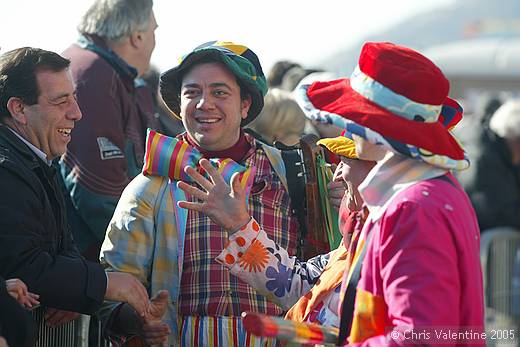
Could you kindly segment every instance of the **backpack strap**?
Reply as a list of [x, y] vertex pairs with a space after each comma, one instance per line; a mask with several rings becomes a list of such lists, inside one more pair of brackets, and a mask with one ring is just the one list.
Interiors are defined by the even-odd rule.
[[253, 136], [258, 141], [285, 189], [289, 194], [291, 202], [292, 212], [297, 218], [299, 226], [299, 231], [296, 257], [302, 257], [302, 250], [307, 232], [305, 215], [306, 211], [306, 199], [305, 178], [302, 171], [302, 159], [298, 148], [286, 146], [280, 143], [274, 143], [280, 148], [276, 148], [266, 143], [260, 134], [249, 128], [245, 128], [244, 131]]
[[297, 148], [292, 148], [278, 149], [261, 142], [263, 149], [289, 195], [291, 200], [292, 212], [297, 218], [299, 226], [299, 231], [296, 257], [302, 257], [302, 248], [304, 244], [307, 233], [305, 214], [305, 202], [306, 198], [305, 187], [305, 179], [302, 173], [302, 158]]

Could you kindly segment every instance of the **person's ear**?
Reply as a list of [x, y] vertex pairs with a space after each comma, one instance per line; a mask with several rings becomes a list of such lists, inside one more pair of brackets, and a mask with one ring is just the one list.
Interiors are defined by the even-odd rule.
[[27, 124], [27, 118], [25, 114], [26, 108], [25, 110], [26, 106], [25, 104], [20, 98], [16, 97], [11, 97], [7, 102], [7, 108], [11, 115], [14, 120], [18, 123], [25, 125]]
[[143, 38], [143, 33], [144, 32], [136, 30], [138, 31], [134, 31], [130, 36], [129, 39], [131, 46], [138, 49], [142, 46]]
[[241, 100], [241, 118], [243, 119], [247, 118], [249, 109], [250, 109], [252, 102], [251, 94], [250, 96], [249, 94], [246, 98]]

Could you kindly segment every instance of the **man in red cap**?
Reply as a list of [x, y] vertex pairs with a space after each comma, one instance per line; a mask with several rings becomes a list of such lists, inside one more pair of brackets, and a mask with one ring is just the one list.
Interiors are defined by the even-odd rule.
[[[344, 128], [355, 141], [357, 154], [360, 159], [378, 161], [358, 189], [370, 212], [358, 243], [359, 255], [363, 257], [359, 283], [355, 289], [355, 313], [345, 310], [342, 317], [340, 342], [365, 346], [400, 345], [409, 343], [454, 345], [466, 343], [485, 345], [482, 276], [479, 257], [479, 230], [475, 215], [468, 198], [450, 171], [468, 168], [469, 162], [462, 149], [443, 124], [450, 121], [440, 117], [441, 105], [448, 99], [449, 83], [438, 67], [419, 53], [407, 48], [389, 43], [366, 43], [362, 50], [359, 63], [351, 78], [312, 84], [301, 89], [302, 107], [309, 116]], [[202, 185], [205, 191], [196, 192], [181, 184], [200, 199], [199, 203], [180, 202], [180, 206], [203, 212], [231, 231], [245, 230], [260, 231], [260, 227], [243, 206], [243, 193], [235, 176], [229, 187], [204, 159], [201, 163], [213, 180]], [[203, 183], [203, 178], [190, 167], [185, 171]], [[350, 292], [348, 285], [352, 272], [344, 276], [344, 292]]]

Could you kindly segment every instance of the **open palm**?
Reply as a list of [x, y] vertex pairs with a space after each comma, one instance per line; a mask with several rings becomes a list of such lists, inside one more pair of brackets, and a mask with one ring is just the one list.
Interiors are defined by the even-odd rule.
[[206, 159], [200, 159], [200, 166], [208, 173], [210, 180], [207, 179], [191, 167], [186, 167], [185, 172], [196, 182], [203, 188], [203, 190], [183, 182], [178, 182], [178, 187], [187, 193], [197, 198], [201, 202], [193, 202], [181, 201], [178, 203], [179, 207], [197, 211], [205, 214], [214, 222], [224, 228], [233, 231], [238, 229], [249, 221], [250, 217], [247, 211], [245, 198], [246, 194], [239, 181], [239, 173], [234, 174], [231, 179], [231, 186], [226, 183], [222, 176], [212, 164]]
[[167, 311], [169, 299], [170, 300], [168, 291], [164, 290], [160, 290], [150, 301], [150, 302], [143, 326], [143, 338], [148, 345], [155, 345], [165, 343], [168, 337], [171, 333], [169, 326], [165, 323], [161, 321]]

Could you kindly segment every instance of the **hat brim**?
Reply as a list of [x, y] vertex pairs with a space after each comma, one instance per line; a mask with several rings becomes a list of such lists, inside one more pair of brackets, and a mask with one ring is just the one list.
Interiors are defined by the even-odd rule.
[[331, 152], [337, 155], [353, 159], [358, 159], [357, 155], [354, 141], [344, 136], [340, 136], [333, 138], [324, 138], [317, 141], [317, 144], [325, 147]]
[[326, 82], [316, 82], [311, 85], [302, 85], [298, 91], [297, 100], [307, 116], [312, 119], [338, 126], [346, 130], [348, 135], [355, 134], [364, 138], [373, 143], [382, 145], [395, 152], [425, 161], [433, 165], [449, 169], [463, 169], [469, 166], [469, 162], [464, 151], [457, 141], [440, 122], [429, 123], [409, 120], [392, 113], [370, 101], [351, 88], [349, 79], [344, 78]]
[[221, 52], [214, 49], [205, 49], [188, 54], [179, 65], [163, 73], [160, 78], [160, 93], [166, 105], [176, 116], [180, 118], [178, 114], [180, 111], [180, 90], [184, 73], [194, 65], [209, 58], [214, 61], [222, 62], [226, 67], [230, 69], [241, 85], [246, 88], [251, 97], [251, 105], [246, 118], [241, 121], [241, 126], [247, 125], [258, 116], [264, 105], [264, 100], [263, 96], [257, 88], [251, 85], [249, 81], [241, 76], [239, 71], [231, 59]]
[[444, 155], [454, 159], [464, 159], [464, 151], [453, 137], [440, 122], [427, 123], [416, 121], [412, 121], [396, 115], [370, 101], [351, 88], [349, 79], [344, 78], [328, 82], [316, 82], [309, 86], [307, 93], [310, 102], [318, 109], [331, 113], [339, 115], [395, 141], [415, 146], [437, 154]]

